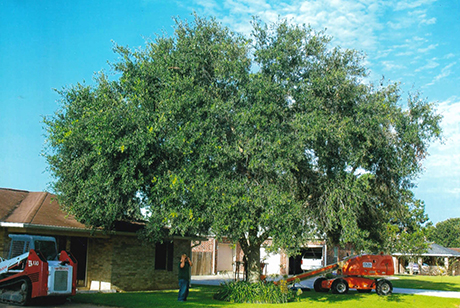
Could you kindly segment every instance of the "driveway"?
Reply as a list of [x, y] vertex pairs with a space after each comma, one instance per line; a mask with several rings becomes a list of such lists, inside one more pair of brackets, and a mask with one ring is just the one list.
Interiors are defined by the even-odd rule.
[[394, 288], [392, 293], [409, 294], [419, 295], [430, 296], [440, 297], [451, 298], [460, 298], [460, 292], [450, 291], [443, 291], [431, 290], [415, 289], [395, 288]]

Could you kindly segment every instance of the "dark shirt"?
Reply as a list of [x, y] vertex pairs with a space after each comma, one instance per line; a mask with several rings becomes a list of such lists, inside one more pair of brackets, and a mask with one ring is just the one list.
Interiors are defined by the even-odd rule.
[[190, 270], [190, 266], [188, 262], [185, 262], [184, 267], [182, 268], [180, 267], [181, 263], [182, 262], [179, 262], [179, 266], [178, 279], [190, 280], [191, 278]]

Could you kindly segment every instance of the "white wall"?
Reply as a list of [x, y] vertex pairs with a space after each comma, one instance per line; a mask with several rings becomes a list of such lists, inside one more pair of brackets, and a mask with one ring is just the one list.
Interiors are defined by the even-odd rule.
[[281, 255], [278, 253], [272, 253], [268, 254], [263, 247], [262, 249], [261, 247], [261, 260], [265, 260], [264, 261], [267, 265], [262, 274], [266, 274], [268, 275], [275, 274], [279, 275], [280, 273]]

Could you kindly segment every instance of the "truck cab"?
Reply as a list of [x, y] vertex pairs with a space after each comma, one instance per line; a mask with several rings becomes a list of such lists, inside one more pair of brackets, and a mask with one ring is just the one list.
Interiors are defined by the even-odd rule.
[[6, 259], [12, 259], [23, 254], [28, 252], [32, 249], [41, 253], [44, 258], [48, 261], [55, 261], [58, 259], [57, 246], [56, 241], [54, 237], [32, 235], [18, 234], [10, 234], [11, 241], [9, 251]]

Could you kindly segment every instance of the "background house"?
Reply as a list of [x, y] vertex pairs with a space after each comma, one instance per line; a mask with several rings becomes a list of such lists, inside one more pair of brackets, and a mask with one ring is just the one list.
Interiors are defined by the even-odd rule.
[[[192, 271], [192, 275], [209, 275], [221, 273], [229, 273], [233, 275], [244, 272], [243, 265], [243, 258], [244, 254], [239, 244], [234, 244], [226, 239], [219, 241], [211, 236], [208, 241], [203, 241], [194, 245], [192, 242], [192, 258], [193, 264]], [[265, 248], [261, 247], [261, 261], [264, 267], [263, 272], [264, 275], [284, 275], [301, 273], [306, 267], [319, 265], [324, 266], [328, 264], [327, 255], [327, 248], [324, 241], [308, 242], [300, 251], [299, 255], [290, 257], [281, 250], [274, 253], [269, 253]], [[268, 246], [272, 243], [270, 239], [263, 244]]]
[[72, 217], [63, 212], [53, 195], [45, 192], [30, 192], [26, 191], [0, 188], [0, 255], [4, 257], [8, 248], [9, 240], [8, 234], [29, 234], [53, 236], [57, 239], [59, 251], [64, 250], [70, 251], [76, 258], [78, 262], [78, 284], [80, 289], [103, 290], [145, 290], [177, 288], [177, 265], [181, 254], [186, 253], [190, 255], [192, 238], [182, 237], [176, 237], [166, 240], [161, 245], [139, 239], [136, 231], [142, 228], [142, 224], [126, 223], [121, 222], [117, 224], [115, 231], [109, 234], [89, 229]]
[[418, 266], [420, 274], [433, 275], [445, 274], [452, 275], [460, 275], [460, 252], [453, 249], [446, 248], [433, 242], [427, 252], [417, 255], [413, 255], [402, 253], [394, 253], [395, 273], [403, 273], [408, 272], [406, 268], [410, 262], [415, 262]]

